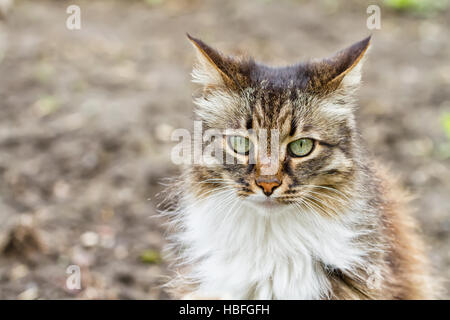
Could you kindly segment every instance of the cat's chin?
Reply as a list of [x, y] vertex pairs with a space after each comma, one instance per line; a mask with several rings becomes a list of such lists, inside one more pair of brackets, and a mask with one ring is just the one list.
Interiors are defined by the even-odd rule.
[[267, 211], [278, 210], [283, 208], [286, 206], [282, 203], [278, 202], [275, 198], [263, 196], [251, 196], [247, 198], [247, 203], [251, 206], [260, 210], [269, 210]]

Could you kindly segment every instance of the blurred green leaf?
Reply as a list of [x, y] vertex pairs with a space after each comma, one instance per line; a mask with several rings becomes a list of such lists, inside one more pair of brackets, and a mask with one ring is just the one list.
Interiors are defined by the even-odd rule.
[[35, 106], [37, 110], [41, 116], [45, 116], [53, 113], [59, 109], [61, 105], [59, 100], [54, 96], [50, 95], [42, 97], [36, 101]]
[[164, 2], [164, 0], [144, 0], [144, 1], [147, 5], [152, 6], [158, 5]]
[[386, 5], [387, 6], [397, 10], [417, 10], [420, 5], [421, 0], [386, 0], [384, 1]]
[[50, 64], [42, 62], [37, 65], [35, 69], [34, 74], [35, 78], [41, 82], [45, 83], [49, 81], [53, 76], [55, 72], [54, 67]]
[[143, 251], [140, 256], [140, 260], [144, 263], [151, 264], [158, 264], [162, 262], [162, 258], [159, 252], [155, 250], [151, 249], [150, 249]]
[[441, 117], [441, 123], [445, 134], [447, 138], [447, 141], [439, 145], [439, 154], [442, 158], [446, 159], [450, 158], [450, 112], [444, 112]]
[[429, 13], [434, 11], [438, 11], [445, 10], [449, 4], [449, 0], [384, 0], [384, 4], [388, 7], [400, 11], [407, 11], [419, 13]]
[[445, 133], [448, 139], [450, 140], [450, 112], [446, 112], [442, 115], [441, 119], [442, 125]]

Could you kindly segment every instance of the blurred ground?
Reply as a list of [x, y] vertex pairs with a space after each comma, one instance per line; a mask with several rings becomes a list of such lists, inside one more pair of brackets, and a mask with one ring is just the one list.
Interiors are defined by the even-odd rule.
[[[172, 128], [191, 127], [191, 95], [196, 86], [190, 84], [189, 72], [195, 57], [184, 34], [188, 31], [226, 52], [245, 51], [270, 64], [293, 63], [309, 57], [324, 57], [366, 36], [367, 4], [361, 1], [346, 1], [345, 5], [334, 1], [202, 1], [198, 0], [108, 1], [31, 1], [18, 1], [0, 24], [0, 241], [5, 248], [0, 256], [0, 299], [73, 298], [168, 298], [158, 286], [166, 272], [166, 263], [158, 258], [158, 253], [164, 243], [162, 222], [155, 218], [155, 194], [161, 190], [160, 180], [177, 174], [179, 169], [168, 160], [172, 144], [168, 139]], [[450, 10], [424, 16], [406, 12], [396, 12], [382, 6], [382, 29], [373, 31], [373, 46], [365, 67], [364, 86], [360, 93], [360, 125], [371, 150], [415, 193], [416, 214], [423, 228], [436, 274], [445, 279], [450, 279], [450, 163], [447, 138], [442, 125], [444, 112], [450, 112]], [[71, 3], [81, 6], [82, 30], [70, 31], [65, 27], [66, 9]], [[71, 263], [82, 267], [82, 290], [66, 290], [66, 269]]]

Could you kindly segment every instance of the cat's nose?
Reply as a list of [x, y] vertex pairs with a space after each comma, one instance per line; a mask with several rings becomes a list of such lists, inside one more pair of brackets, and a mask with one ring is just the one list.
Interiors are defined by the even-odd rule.
[[266, 196], [270, 196], [274, 191], [275, 189], [281, 185], [281, 181], [277, 178], [266, 178], [260, 177], [255, 180], [256, 185], [260, 187], [263, 191]]

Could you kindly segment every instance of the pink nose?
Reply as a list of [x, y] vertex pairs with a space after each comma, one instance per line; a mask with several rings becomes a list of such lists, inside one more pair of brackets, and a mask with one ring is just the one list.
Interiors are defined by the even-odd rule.
[[264, 178], [257, 178], [255, 181], [256, 185], [258, 185], [263, 191], [266, 196], [270, 196], [272, 194], [275, 189], [281, 185], [281, 181], [277, 178], [268, 178], [270, 179]]

